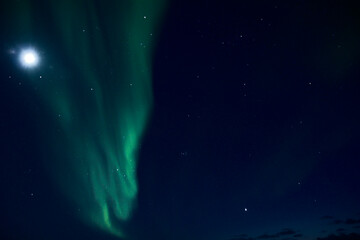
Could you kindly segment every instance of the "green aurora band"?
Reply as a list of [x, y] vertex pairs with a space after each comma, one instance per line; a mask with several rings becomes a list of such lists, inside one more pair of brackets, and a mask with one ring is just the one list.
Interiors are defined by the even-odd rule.
[[[37, 46], [42, 52], [40, 67], [29, 74], [30, 81], [35, 84], [45, 104], [49, 105], [50, 114], [54, 119], [55, 124], [49, 124], [53, 130], [49, 129], [47, 138], [51, 146], [44, 155], [52, 170], [51, 174], [70, 202], [80, 210], [80, 216], [86, 223], [118, 236], [124, 237], [124, 224], [130, 217], [135, 204], [138, 189], [136, 173], [137, 160], [136, 154], [152, 108], [151, 57], [157, 29], [164, 7], [164, 0], [87, 1], [83, 0], [53, 0], [35, 4], [31, 0], [13, 4], [15, 13], [13, 25], [17, 27], [19, 36], [29, 36], [33, 43], [35, 38], [38, 44], [43, 38], [47, 46]], [[40, 82], [37, 71], [43, 76]]]

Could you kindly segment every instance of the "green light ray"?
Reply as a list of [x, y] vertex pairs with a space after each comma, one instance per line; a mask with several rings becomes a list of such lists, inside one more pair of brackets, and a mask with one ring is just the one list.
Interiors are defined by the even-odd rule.
[[[81, 209], [81, 218], [86, 222], [118, 236], [123, 236], [122, 223], [129, 219], [133, 210], [138, 189], [136, 176], [137, 154], [142, 135], [148, 121], [152, 106], [151, 71], [151, 58], [156, 30], [164, 4], [164, 0], [93, 1], [54, 0], [37, 5], [25, 0], [21, 13], [22, 21], [26, 21], [28, 27], [19, 28], [31, 33], [35, 29], [45, 35], [51, 34], [59, 49], [46, 49], [48, 60], [52, 62], [53, 68], [42, 67], [44, 78], [43, 83], [37, 83], [40, 93], [51, 109], [51, 113], [56, 119], [59, 129], [50, 137], [52, 146], [48, 160], [50, 166], [56, 166], [53, 174], [57, 183], [71, 202]], [[44, 33], [50, 26], [51, 33]], [[49, 11], [41, 15], [44, 8]]]

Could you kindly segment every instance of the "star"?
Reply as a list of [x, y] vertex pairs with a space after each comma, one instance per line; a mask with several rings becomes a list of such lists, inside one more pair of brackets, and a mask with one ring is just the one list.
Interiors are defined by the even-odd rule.
[[33, 68], [37, 66], [39, 62], [39, 58], [38, 54], [35, 49], [30, 48], [25, 49], [21, 50], [19, 58], [21, 65], [25, 68]]

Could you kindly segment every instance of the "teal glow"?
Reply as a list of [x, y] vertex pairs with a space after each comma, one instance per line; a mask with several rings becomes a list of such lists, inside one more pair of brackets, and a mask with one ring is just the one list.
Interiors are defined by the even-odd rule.
[[[35, 72], [30, 76], [45, 104], [49, 105], [49, 111], [55, 122], [52, 129], [48, 129], [51, 148], [46, 151], [47, 161], [52, 168], [51, 174], [70, 202], [79, 209], [79, 215], [86, 223], [118, 236], [124, 236], [123, 223], [129, 219], [136, 204], [136, 198], [138, 190], [136, 170], [139, 145], [150, 115], [152, 106], [151, 61], [153, 48], [162, 10], [164, 6], [163, 0], [96, 1], [51, 0], [46, 2], [47, 6], [39, 6], [29, 1], [22, 2], [21, 6], [14, 4], [17, 14], [13, 24], [19, 31], [19, 37], [23, 34], [42, 41], [49, 41], [47, 46], [37, 46], [45, 55], [39, 72], [43, 75], [40, 82]], [[40, 38], [48, 35], [52, 36], [50, 40]], [[45, 13], [42, 9], [49, 9]]]

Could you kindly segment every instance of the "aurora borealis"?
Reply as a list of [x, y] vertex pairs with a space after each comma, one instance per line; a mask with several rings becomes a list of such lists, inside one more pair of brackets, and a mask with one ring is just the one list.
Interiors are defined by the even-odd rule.
[[358, 109], [360, 101], [360, 12], [355, 1], [199, 0], [7, 0], [0, 3], [0, 240], [298, 240], [360, 240], [360, 189], [359, 160], [360, 116]]
[[[27, 32], [32, 40], [38, 34], [43, 34], [50, 30], [52, 39], [56, 39], [59, 45], [48, 48], [39, 47], [44, 54], [44, 61], [52, 62], [51, 67], [47, 67], [45, 62], [38, 70], [44, 77], [40, 85], [32, 74], [33, 84], [39, 84], [39, 92], [44, 102], [48, 103], [50, 112], [59, 130], [52, 135], [46, 162], [51, 169], [51, 174], [70, 201], [82, 210], [81, 218], [86, 222], [118, 236], [123, 236], [121, 224], [129, 218], [134, 207], [137, 193], [137, 181], [136, 177], [137, 153], [152, 107], [151, 61], [153, 48], [164, 2], [160, 0], [113, 1], [104, 3], [97, 1], [68, 1], [50, 1], [36, 4], [32, 1], [22, 2], [22, 12], [12, 17], [21, 18], [18, 24], [28, 23], [28, 25], [14, 27]], [[45, 13], [41, 12], [42, 4], [46, 4], [49, 10]], [[49, 21], [49, 26], [39, 27], [41, 21]], [[61, 55], [53, 53], [61, 50]]]

